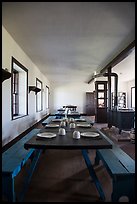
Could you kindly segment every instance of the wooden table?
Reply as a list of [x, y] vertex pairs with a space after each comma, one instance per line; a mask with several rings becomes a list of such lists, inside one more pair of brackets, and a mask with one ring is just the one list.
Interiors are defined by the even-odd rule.
[[68, 108], [69, 110], [76, 111], [77, 107], [78, 106], [72, 105], [64, 105], [63, 108]]
[[71, 117], [72, 118], [80, 118], [81, 114], [79, 112], [75, 111], [73, 111], [70, 113], [65, 114], [65, 110], [64, 112], [60, 112], [60, 111], [56, 113], [55, 114], [56, 118], [62, 118], [66, 116], [69, 118]]
[[[81, 149], [84, 159], [89, 171], [90, 175], [94, 181], [97, 189], [99, 193], [101, 200], [105, 200], [105, 196], [103, 190], [99, 181], [95, 173], [94, 169], [88, 156], [88, 149], [108, 149], [112, 148], [112, 144], [108, 142], [98, 130], [91, 126], [90, 128], [84, 127], [85, 128], [78, 127], [73, 130], [71, 129], [67, 126], [66, 129], [66, 134], [67, 135], [63, 136], [58, 135], [58, 129], [60, 128], [49, 128], [41, 129], [40, 132], [53, 132], [57, 134], [57, 136], [53, 138], [49, 139], [50, 138], [38, 139], [36, 135], [35, 135], [28, 141], [24, 144], [25, 149], [33, 148], [38, 149], [62, 149], [70, 149], [68, 150], [75, 149]], [[73, 132], [74, 130], [78, 130], [81, 132], [90, 132], [92, 131], [97, 132], [101, 135], [99, 135], [99, 139], [91, 138], [86, 138], [81, 136], [81, 138], [79, 139], [73, 139]]]

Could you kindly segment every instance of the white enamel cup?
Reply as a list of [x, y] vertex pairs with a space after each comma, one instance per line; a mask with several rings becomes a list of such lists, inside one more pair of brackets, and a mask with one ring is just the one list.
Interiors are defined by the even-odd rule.
[[73, 138], [76, 139], [80, 139], [80, 132], [78, 131], [74, 131], [73, 134]]
[[60, 127], [65, 127], [66, 126], [66, 122], [65, 121], [61, 121], [60, 123]]
[[59, 130], [58, 134], [63, 136], [66, 135], [66, 130], [63, 128], [59, 128]]
[[75, 123], [70, 123], [69, 126], [71, 128], [75, 128], [76, 127]]

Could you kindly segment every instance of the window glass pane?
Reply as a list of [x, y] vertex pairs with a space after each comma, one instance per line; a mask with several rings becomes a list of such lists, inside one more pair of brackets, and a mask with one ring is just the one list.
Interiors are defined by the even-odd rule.
[[98, 107], [103, 108], [104, 106], [104, 99], [98, 99]]
[[98, 84], [98, 90], [104, 90], [104, 84]]
[[104, 92], [98, 92], [98, 98], [104, 98]]
[[37, 112], [42, 110], [42, 82], [37, 78], [36, 79], [36, 87], [40, 89], [41, 89], [41, 91], [37, 92], [36, 97], [36, 110]]

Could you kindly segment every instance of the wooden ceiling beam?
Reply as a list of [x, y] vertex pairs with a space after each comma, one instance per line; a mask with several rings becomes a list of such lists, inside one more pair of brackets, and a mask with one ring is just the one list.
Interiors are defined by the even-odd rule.
[[99, 74], [95, 75], [94, 74], [88, 82], [88, 84], [96, 78], [102, 76], [103, 76], [103, 75], [106, 71], [107, 69], [111, 67], [111, 68], [118, 64], [119, 63], [124, 59], [131, 53], [135, 46], [135, 40], [133, 41], [121, 52], [110, 62], [102, 69], [101, 69]]

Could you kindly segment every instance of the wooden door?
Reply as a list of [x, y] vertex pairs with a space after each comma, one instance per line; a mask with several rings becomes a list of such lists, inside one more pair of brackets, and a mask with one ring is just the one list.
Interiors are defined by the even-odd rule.
[[95, 93], [93, 92], [86, 92], [86, 114], [89, 116], [95, 115]]
[[96, 81], [95, 84], [95, 90], [96, 100], [95, 111], [96, 109], [95, 113], [96, 111], [95, 117], [95, 121], [99, 123], [106, 123], [107, 121], [107, 81]]

